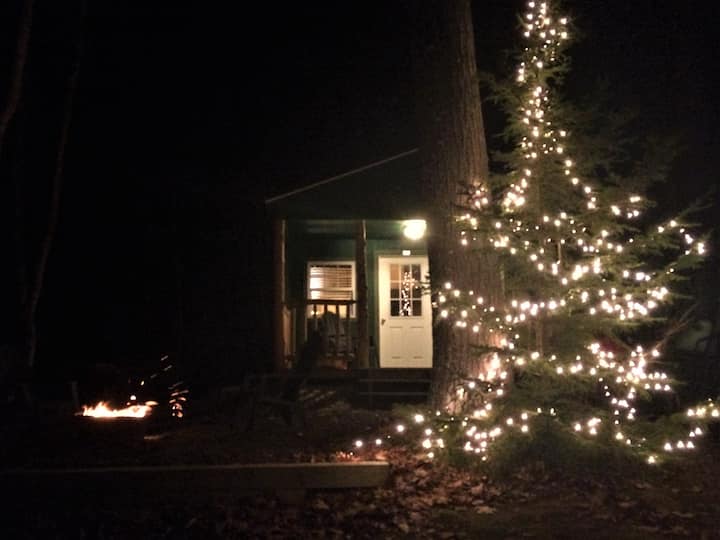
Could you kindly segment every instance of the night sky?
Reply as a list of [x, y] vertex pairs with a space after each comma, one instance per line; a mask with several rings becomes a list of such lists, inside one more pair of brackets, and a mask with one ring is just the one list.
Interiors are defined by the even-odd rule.
[[[414, 37], [406, 2], [348, 2], [222, 7], [205, 4], [109, 1], [91, 2], [82, 30], [86, 46], [67, 156], [61, 218], [40, 309], [40, 365], [49, 372], [78, 369], [93, 361], [130, 365], [151, 362], [162, 352], [183, 350], [190, 377], [212, 380], [241, 373], [243, 365], [269, 363], [267, 336], [269, 325], [268, 229], [262, 202], [264, 198], [414, 147], [412, 61]], [[716, 3], [650, 0], [585, 2], [567, 0], [566, 6], [584, 38], [571, 52], [574, 68], [567, 83], [569, 98], [585, 96], [602, 81], [609, 86], [613, 102], [639, 111], [648, 136], [674, 136], [684, 145], [663, 196], [687, 201], [717, 182], [720, 159], [718, 76], [719, 50], [714, 33], [720, 10]], [[37, 0], [21, 119], [25, 144], [22, 151], [27, 203], [26, 230], [28, 250], [35, 250], [47, 202], [47, 182], [52, 170], [65, 82], [78, 29], [76, 3]], [[516, 40], [516, 17], [521, 1], [474, 2], [477, 55], [481, 69], [500, 75], [513, 67], [504, 53]], [[2, 208], [2, 329], [0, 341], [12, 341], [13, 298], [12, 193], [5, 162], [0, 185]], [[0, 97], [5, 96], [20, 1], [1, 8]], [[502, 116], [485, 103], [484, 110], [489, 139], [502, 128]]]

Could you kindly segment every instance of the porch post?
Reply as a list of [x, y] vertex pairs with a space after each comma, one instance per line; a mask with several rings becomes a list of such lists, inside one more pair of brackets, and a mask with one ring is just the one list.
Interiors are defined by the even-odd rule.
[[357, 309], [357, 320], [358, 328], [357, 335], [358, 339], [357, 352], [357, 367], [361, 368], [365, 368], [369, 367], [369, 342], [368, 319], [368, 297], [367, 276], [366, 259], [367, 243], [366, 224], [365, 220], [360, 220], [357, 225], [356, 238], [356, 251], [355, 255], [357, 299], [356, 307]]
[[281, 371], [286, 369], [285, 356], [284, 318], [285, 300], [285, 244], [286, 222], [282, 219], [273, 219], [273, 321], [273, 365], [275, 371]]

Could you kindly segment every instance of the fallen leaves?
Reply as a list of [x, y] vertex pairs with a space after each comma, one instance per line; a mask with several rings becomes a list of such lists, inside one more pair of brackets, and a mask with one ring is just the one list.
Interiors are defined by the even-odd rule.
[[329, 510], [330, 508], [328, 504], [323, 500], [323, 499], [319, 498], [314, 501], [313, 500], [312, 506], [315, 510], [322, 511]]
[[475, 507], [475, 511], [479, 514], [491, 514], [496, 512], [496, 509], [486, 505], [479, 505]]
[[399, 530], [406, 534], [410, 532], [410, 527], [404, 517], [398, 516], [393, 517], [393, 522]]

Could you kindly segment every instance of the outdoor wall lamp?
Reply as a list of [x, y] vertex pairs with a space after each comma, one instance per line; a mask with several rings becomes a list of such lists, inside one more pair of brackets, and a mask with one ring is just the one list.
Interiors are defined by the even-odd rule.
[[403, 221], [403, 235], [407, 238], [411, 240], [418, 240], [424, 237], [426, 230], [426, 221], [422, 219], [412, 219]]

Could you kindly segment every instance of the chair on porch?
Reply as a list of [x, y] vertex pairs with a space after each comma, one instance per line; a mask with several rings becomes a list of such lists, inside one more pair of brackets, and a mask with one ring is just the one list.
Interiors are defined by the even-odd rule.
[[349, 318], [340, 316], [336, 312], [326, 311], [315, 321], [311, 321], [311, 332], [314, 323], [321, 337], [322, 349], [318, 365], [326, 367], [332, 367], [342, 369], [348, 369], [356, 356], [357, 339], [355, 335]]
[[336, 313], [330, 312], [326, 312], [321, 316], [320, 327], [320, 333], [323, 339], [324, 352], [326, 356], [334, 355], [335, 356], [350, 356], [355, 354], [353, 336], [350, 334], [342, 320]]

